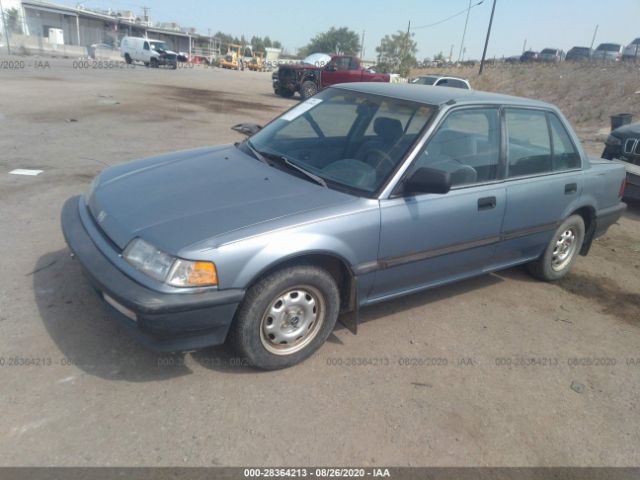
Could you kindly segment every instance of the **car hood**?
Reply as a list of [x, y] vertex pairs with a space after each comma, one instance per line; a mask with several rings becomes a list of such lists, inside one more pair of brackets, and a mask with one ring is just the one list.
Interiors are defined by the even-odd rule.
[[141, 237], [163, 250], [174, 255], [193, 244], [258, 224], [317, 209], [354, 201], [356, 197], [326, 188], [263, 163], [245, 154], [233, 145], [174, 153], [128, 163], [107, 169], [97, 178], [87, 201], [92, 216], [109, 239], [122, 250], [134, 237]]
[[614, 130], [611, 134], [618, 137], [623, 138], [632, 135], [636, 136], [640, 135], [640, 122], [624, 125]]

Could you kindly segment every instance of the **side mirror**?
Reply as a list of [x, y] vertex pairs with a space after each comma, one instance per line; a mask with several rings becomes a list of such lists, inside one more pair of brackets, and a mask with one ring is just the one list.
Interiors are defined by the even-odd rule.
[[449, 192], [451, 188], [451, 178], [450, 173], [441, 170], [422, 167], [415, 171], [408, 179], [404, 181], [403, 188], [403, 193], [408, 194], [424, 194], [428, 193], [439, 194], [445, 194]]
[[250, 136], [256, 133], [263, 128], [262, 126], [254, 123], [241, 123], [231, 127], [231, 129], [247, 136]]

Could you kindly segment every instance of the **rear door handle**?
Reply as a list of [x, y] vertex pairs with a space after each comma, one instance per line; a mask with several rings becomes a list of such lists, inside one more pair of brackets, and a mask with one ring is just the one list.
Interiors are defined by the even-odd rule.
[[478, 211], [492, 209], [496, 207], [496, 198], [497, 197], [494, 196], [490, 197], [486, 197], [478, 199]]
[[571, 184], [566, 184], [564, 189], [565, 193], [565, 194], [569, 194], [576, 193], [577, 191], [577, 184], [575, 183], [569, 183]]

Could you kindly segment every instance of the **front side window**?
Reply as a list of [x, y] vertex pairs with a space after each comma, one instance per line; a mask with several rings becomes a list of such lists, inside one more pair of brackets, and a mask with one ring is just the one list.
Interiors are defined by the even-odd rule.
[[149, 50], [150, 49], [149, 44], [149, 42], [145, 41], [143, 45], [143, 49], [145, 50]]
[[500, 125], [498, 112], [497, 108], [473, 108], [453, 112], [447, 116], [429, 141], [425, 149], [419, 156], [408, 172], [409, 176], [418, 169], [424, 167], [449, 172], [451, 176], [452, 187], [481, 183], [497, 179], [498, 171], [500, 144]]
[[330, 88], [293, 108], [250, 138], [251, 145], [268, 159], [285, 157], [288, 161], [326, 180], [329, 186], [372, 193], [379, 189], [403, 159], [407, 152], [416, 141], [435, 111], [435, 107], [427, 105], [334, 88]]
[[553, 170], [549, 131], [545, 112], [537, 110], [519, 109], [506, 109], [506, 118], [508, 141], [508, 150], [507, 154], [508, 166], [508, 177], [515, 177], [546, 173]]

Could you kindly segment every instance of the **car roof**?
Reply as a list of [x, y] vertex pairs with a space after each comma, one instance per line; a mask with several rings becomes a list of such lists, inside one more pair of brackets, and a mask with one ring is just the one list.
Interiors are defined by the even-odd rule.
[[369, 94], [386, 96], [403, 100], [432, 105], [457, 104], [486, 104], [532, 106], [548, 108], [555, 108], [551, 104], [541, 101], [512, 96], [481, 91], [438, 86], [432, 87], [417, 84], [403, 83], [394, 84], [378, 82], [356, 82], [335, 85], [334, 87]]

